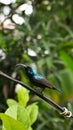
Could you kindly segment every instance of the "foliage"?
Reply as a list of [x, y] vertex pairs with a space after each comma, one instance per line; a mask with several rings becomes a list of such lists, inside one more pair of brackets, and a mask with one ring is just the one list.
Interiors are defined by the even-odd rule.
[[[43, 75], [53, 84], [57, 87], [62, 90], [62, 94], [58, 94], [57, 92], [49, 90], [46, 89], [43, 93], [47, 96], [51, 97], [53, 100], [63, 106], [67, 106], [69, 105], [71, 109], [73, 106], [73, 78], [72, 80], [73, 74], [73, 0], [31, 0], [33, 1], [25, 0], [16, 0], [16, 2], [14, 3], [6, 4], [8, 5], [1, 3], [0, 6], [0, 14], [2, 17], [2, 13], [5, 17], [5, 19], [1, 22], [0, 20], [0, 69], [11, 76], [20, 80], [21, 80], [27, 84], [31, 85], [28, 80], [25, 75], [24, 70], [18, 71], [16, 70], [15, 65], [18, 63], [22, 63], [28, 65], [34, 65], [38, 72]], [[63, 119], [54, 111], [43, 103], [35, 96], [31, 94], [31, 101], [38, 100], [39, 100], [40, 112], [40, 116], [35, 124], [34, 128], [35, 130], [39, 130], [43, 129], [45, 130], [49, 129], [58, 130], [56, 129], [63, 130], [71, 130], [72, 128], [72, 123], [70, 120], [69, 122]], [[7, 80], [0, 77], [0, 111], [3, 112], [7, 109], [6, 103], [6, 99], [9, 98], [15, 98], [15, 83], [11, 83], [13, 82]], [[33, 12], [29, 15], [26, 14], [26, 11], [22, 10], [23, 11], [18, 11], [18, 9], [22, 4], [27, 4], [32, 5], [33, 8]], [[13, 15], [15, 15], [16, 14], [25, 20], [23, 24], [19, 24], [13, 20]], [[10, 9], [9, 15], [4, 13], [4, 8], [8, 6]], [[27, 104], [23, 101], [24, 95], [22, 98], [22, 93], [21, 92], [20, 104]], [[10, 24], [7, 26], [5, 26], [5, 22], [9, 19], [11, 20], [11, 26]], [[12, 24], [13, 28], [12, 30], [11, 27]], [[28, 98], [27, 96], [27, 100], [28, 102]], [[52, 113], [50, 112], [53, 111]]]
[[[31, 126], [36, 120], [38, 112], [38, 107], [36, 103], [32, 103], [32, 104], [27, 106], [27, 99], [24, 95], [24, 99], [23, 97], [23, 93], [25, 96], [26, 94], [28, 98], [29, 96], [28, 91], [24, 88], [19, 88], [17, 94], [19, 98], [18, 97], [18, 102], [16, 102], [16, 101], [12, 99], [8, 99], [7, 102], [7, 103], [9, 107], [6, 111], [5, 113], [0, 113], [0, 117], [3, 123], [3, 130], [13, 130], [11, 129], [16, 130], [21, 130], [19, 129], [24, 130], [32, 130]], [[20, 99], [22, 99], [23, 103], [24, 104], [21, 104]], [[22, 96], [21, 94], [22, 91]], [[26, 101], [26, 105], [25, 103]]]

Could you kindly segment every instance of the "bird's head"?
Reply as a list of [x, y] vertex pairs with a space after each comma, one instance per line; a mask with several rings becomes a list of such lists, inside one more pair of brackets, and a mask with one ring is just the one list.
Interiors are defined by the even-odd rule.
[[25, 71], [27, 75], [27, 76], [31, 77], [35, 75], [37, 73], [34, 67], [23, 65], [25, 64], [18, 64], [15, 66], [24, 67]]

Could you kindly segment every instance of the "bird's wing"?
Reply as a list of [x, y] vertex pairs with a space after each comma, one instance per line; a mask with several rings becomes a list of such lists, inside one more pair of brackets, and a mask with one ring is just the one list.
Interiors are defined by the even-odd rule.
[[34, 84], [39, 87], [45, 88], [56, 89], [50, 82], [49, 84], [49, 81], [44, 78], [40, 79], [33, 79]]

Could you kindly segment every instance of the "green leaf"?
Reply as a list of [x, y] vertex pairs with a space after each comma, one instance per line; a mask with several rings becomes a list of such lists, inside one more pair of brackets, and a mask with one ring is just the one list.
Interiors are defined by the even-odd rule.
[[38, 113], [38, 108], [37, 104], [33, 103], [33, 104], [28, 106], [26, 109], [29, 115], [30, 121], [30, 125], [31, 125], [36, 121]]
[[72, 72], [73, 70], [73, 60], [66, 52], [62, 51], [61, 50], [60, 55], [61, 59], [63, 60], [67, 68], [71, 70]]
[[18, 104], [15, 100], [11, 99], [7, 99], [7, 104], [9, 107], [13, 105], [17, 105]]
[[30, 119], [28, 111], [26, 110], [27, 109], [22, 106], [18, 105], [17, 116], [17, 120], [23, 123], [27, 130], [30, 126]]
[[11, 117], [15, 119], [16, 119], [23, 124], [24, 124], [24, 125], [27, 130], [30, 126], [30, 116], [26, 108], [25, 108], [21, 105], [13, 105], [7, 109], [5, 113], [6, 114]]
[[29, 91], [23, 87], [22, 87], [18, 89], [17, 94], [18, 99], [19, 103], [23, 106], [27, 106], [26, 105], [29, 99]]
[[0, 117], [3, 123], [4, 129], [5, 130], [26, 130], [25, 126], [20, 122], [5, 114], [1, 113], [0, 112]]
[[19, 106], [15, 105], [13, 105], [7, 109], [5, 113], [6, 114], [10, 116], [15, 119], [17, 119], [17, 107]]

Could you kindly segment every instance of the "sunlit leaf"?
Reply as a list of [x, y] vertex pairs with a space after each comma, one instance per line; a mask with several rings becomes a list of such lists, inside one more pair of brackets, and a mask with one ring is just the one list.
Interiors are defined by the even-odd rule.
[[7, 99], [7, 104], [9, 107], [13, 105], [17, 105], [17, 102], [15, 100], [11, 99]]
[[6, 110], [5, 114], [9, 115], [10, 116], [15, 119], [17, 119], [17, 110], [18, 106], [17, 105], [13, 105], [11, 106]]
[[27, 110], [25, 110], [27, 109], [22, 106], [18, 105], [17, 114], [17, 120], [23, 123], [27, 130], [30, 126], [30, 116]]
[[22, 87], [18, 89], [17, 94], [18, 99], [19, 103], [23, 106], [27, 106], [26, 105], [29, 99], [29, 91], [23, 87]]
[[38, 108], [37, 104], [34, 103], [34, 104], [28, 106], [26, 109], [29, 115], [30, 121], [30, 125], [31, 125], [36, 121], [38, 113]]
[[26, 130], [24, 125], [20, 122], [5, 114], [1, 113], [0, 112], [0, 117], [3, 123], [4, 129], [5, 130]]

